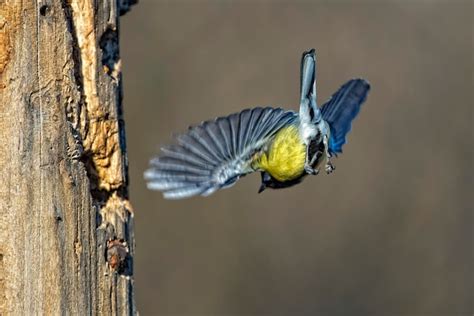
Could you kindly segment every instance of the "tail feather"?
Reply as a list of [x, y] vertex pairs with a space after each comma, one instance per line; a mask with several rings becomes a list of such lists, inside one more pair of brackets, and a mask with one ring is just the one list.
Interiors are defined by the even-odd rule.
[[301, 84], [300, 91], [300, 99], [312, 99], [316, 100], [316, 63], [315, 50], [311, 49], [310, 51], [303, 53], [301, 61], [300, 74], [300, 80]]
[[329, 150], [331, 154], [342, 153], [342, 147], [346, 142], [346, 136], [351, 129], [352, 122], [359, 112], [361, 106], [365, 100], [370, 89], [370, 86], [368, 82], [362, 79], [352, 79], [346, 83], [322, 106], [321, 110], [323, 118], [330, 126], [331, 134], [329, 142]]
[[315, 50], [311, 49], [310, 51], [303, 53], [301, 61], [300, 74], [301, 85], [300, 90], [300, 109], [299, 113], [301, 121], [318, 123], [321, 118], [321, 114], [320, 110], [317, 106], [316, 72], [316, 57]]

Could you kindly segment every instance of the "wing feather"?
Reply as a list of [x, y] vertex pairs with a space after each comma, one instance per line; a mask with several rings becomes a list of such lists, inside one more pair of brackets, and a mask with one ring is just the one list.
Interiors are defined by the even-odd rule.
[[221, 157], [220, 157], [218, 148], [215, 146], [212, 139], [207, 132], [207, 131], [201, 124], [200, 126], [196, 126], [196, 127], [189, 130], [189, 135], [193, 137], [202, 147], [206, 153], [207, 154], [213, 159], [217, 159], [218, 160], [223, 158]]
[[206, 196], [221, 188], [229, 187], [235, 183], [241, 176], [253, 171], [250, 165], [251, 155], [267, 144], [279, 129], [288, 124], [292, 124], [297, 118], [297, 114], [292, 111], [286, 111], [279, 108], [259, 107], [201, 123], [200, 125], [190, 128], [187, 133], [177, 137], [177, 144], [162, 148], [162, 154], [150, 161], [150, 167], [145, 173], [145, 178], [150, 189], [163, 191], [164, 198], [177, 199], [198, 195]]
[[251, 110], [247, 109], [239, 113], [239, 123], [238, 140], [238, 144], [239, 144], [238, 148], [238, 152], [242, 152], [244, 149], [246, 138], [246, 134], [249, 128], [250, 111]]
[[238, 152], [238, 140], [237, 136], [238, 130], [238, 121], [239, 117], [238, 113], [236, 113], [231, 115], [227, 118], [229, 122], [230, 128], [231, 148], [231, 152], [233, 156], [236, 156]]
[[213, 158], [208, 155], [207, 149], [198, 142], [193, 137], [188, 134], [183, 134], [177, 138], [178, 144], [189, 151], [190, 153], [200, 157], [201, 158], [207, 163], [211, 163], [212, 164], [214, 160]]
[[[164, 191], [163, 196], [168, 199], [181, 199], [189, 197], [200, 194], [207, 190], [208, 188], [200, 186], [197, 184]], [[153, 186], [149, 186], [150, 189], [153, 189]]]
[[[174, 145], [162, 148], [161, 150], [163, 153], [161, 157], [168, 157], [177, 159], [189, 164], [201, 167], [208, 168], [209, 164], [199, 156], [189, 152], [183, 147]], [[150, 163], [153, 164], [153, 161], [158, 158], [153, 158]]]
[[352, 79], [346, 83], [322, 106], [321, 111], [324, 120], [329, 124], [331, 131], [329, 146], [330, 153], [342, 153], [342, 147], [346, 142], [346, 136], [351, 129], [352, 122], [359, 112], [361, 106], [364, 102], [370, 89], [370, 86], [368, 82], [362, 79]]

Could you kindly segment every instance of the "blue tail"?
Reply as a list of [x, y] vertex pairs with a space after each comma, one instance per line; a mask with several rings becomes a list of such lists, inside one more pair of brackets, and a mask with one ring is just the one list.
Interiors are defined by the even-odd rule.
[[370, 89], [370, 86], [368, 82], [362, 79], [352, 79], [346, 83], [322, 106], [321, 110], [323, 118], [330, 126], [331, 132], [329, 143], [329, 150], [330, 154], [342, 153], [342, 147], [346, 142], [346, 135], [351, 129], [351, 124], [353, 120], [359, 112], [361, 106], [365, 100]]

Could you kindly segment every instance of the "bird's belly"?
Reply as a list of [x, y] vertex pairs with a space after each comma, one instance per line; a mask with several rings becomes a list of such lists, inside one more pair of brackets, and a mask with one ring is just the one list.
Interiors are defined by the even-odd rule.
[[261, 168], [269, 173], [274, 178], [279, 181], [289, 181], [298, 178], [304, 172], [304, 168], [306, 157], [306, 147], [300, 137], [296, 126], [292, 125], [280, 130], [276, 135], [269, 149], [268, 153], [263, 156], [261, 160]]

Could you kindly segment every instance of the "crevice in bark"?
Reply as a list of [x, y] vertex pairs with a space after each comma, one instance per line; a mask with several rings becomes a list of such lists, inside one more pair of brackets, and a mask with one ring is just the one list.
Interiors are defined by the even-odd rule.
[[75, 82], [77, 86], [81, 93], [81, 100], [80, 105], [82, 105], [84, 96], [83, 80], [81, 68], [82, 67], [82, 63], [79, 44], [75, 26], [74, 25], [73, 15], [71, 6], [67, 0], [62, 0], [61, 3], [63, 10], [68, 30], [72, 38], [72, 44], [71, 42], [72, 50], [72, 54], [74, 73]]
[[108, 27], [101, 37], [99, 43], [100, 47], [102, 51], [102, 63], [105, 72], [109, 75], [116, 81], [118, 81], [121, 70], [121, 62], [119, 54], [119, 49], [118, 34], [116, 30], [110, 27]]
[[[66, 117], [72, 128], [75, 144], [71, 156], [83, 163], [89, 180], [92, 199], [98, 210], [96, 227], [105, 231], [105, 241], [122, 240], [116, 236], [124, 232], [128, 233], [129, 219], [134, 215], [128, 197], [126, 173], [117, 179], [117, 165], [113, 164], [115, 156], [125, 152], [124, 127], [121, 118], [121, 97], [119, 88], [117, 117], [110, 117], [109, 112], [105, 112], [100, 103], [95, 92], [95, 82], [91, 82], [91, 76], [96, 70], [95, 65], [89, 63], [96, 53], [95, 46], [99, 46], [102, 52], [102, 63], [107, 73], [120, 85], [120, 63], [117, 31], [111, 27], [106, 29], [98, 42], [92, 41], [87, 33], [90, 26], [89, 16], [73, 10], [78, 9], [76, 4], [63, 0], [62, 5], [68, 29], [72, 39], [72, 58], [75, 83], [80, 94], [80, 100], [66, 108]], [[125, 246], [126, 256], [122, 250], [117, 253], [118, 257], [109, 253], [117, 250], [117, 244], [111, 250], [108, 246], [103, 248], [106, 261], [113, 260], [109, 265], [113, 271], [124, 276], [132, 276], [133, 267], [133, 260], [129, 253], [129, 245]], [[122, 170], [127, 170], [126, 159], [123, 163]], [[126, 239], [130, 236], [120, 236]], [[120, 226], [125, 225], [125, 230]]]
[[[84, 140], [88, 135], [89, 125], [89, 121], [109, 121], [108, 113], [105, 113], [102, 117], [94, 118], [89, 117], [85, 87], [83, 69], [83, 63], [78, 33], [75, 23], [73, 14], [73, 9], [69, 0], [62, 0], [61, 2], [68, 29], [72, 39], [72, 56], [75, 82], [76, 86], [80, 93], [80, 98], [79, 102], [73, 105], [72, 108], [66, 109], [67, 119], [73, 127], [76, 140], [80, 145], [84, 147], [78, 158], [84, 164], [90, 183], [90, 187], [92, 196], [99, 206], [105, 204], [113, 192], [102, 188], [100, 184], [101, 180], [99, 172], [95, 162], [95, 158], [96, 153], [84, 144]], [[118, 192], [123, 191], [120, 195], [126, 198], [126, 192], [121, 185], [120, 187], [112, 190]], [[119, 58], [116, 55], [112, 55], [113, 58]], [[86, 116], [81, 120], [81, 115]], [[117, 46], [117, 39], [115, 42], [115, 46]], [[83, 126], [79, 126], [81, 122]], [[115, 47], [112, 44], [111, 48]]]
[[45, 4], [40, 7], [39, 12], [41, 16], [45, 16], [49, 14], [50, 10], [50, 7], [46, 4]]
[[131, 276], [133, 271], [132, 266], [132, 258], [129, 253], [129, 249], [128, 245], [124, 239], [113, 239], [107, 241], [107, 246], [106, 259], [110, 268], [114, 271], [121, 275], [127, 276]]
[[[79, 44], [76, 31], [74, 24], [73, 15], [71, 6], [67, 0], [62, 0], [61, 3], [68, 31], [72, 39], [71, 43], [72, 51], [73, 74], [76, 87], [79, 92], [79, 99], [77, 103], [66, 105], [66, 120], [70, 123], [71, 131], [75, 140], [76, 146], [80, 150], [74, 149], [72, 150], [70, 157], [74, 159], [80, 159], [83, 153], [83, 149], [82, 136], [80, 130], [80, 122], [81, 110], [85, 102], [85, 99], [82, 70], [81, 72], [82, 62]], [[83, 110], [87, 111], [86, 106]]]

